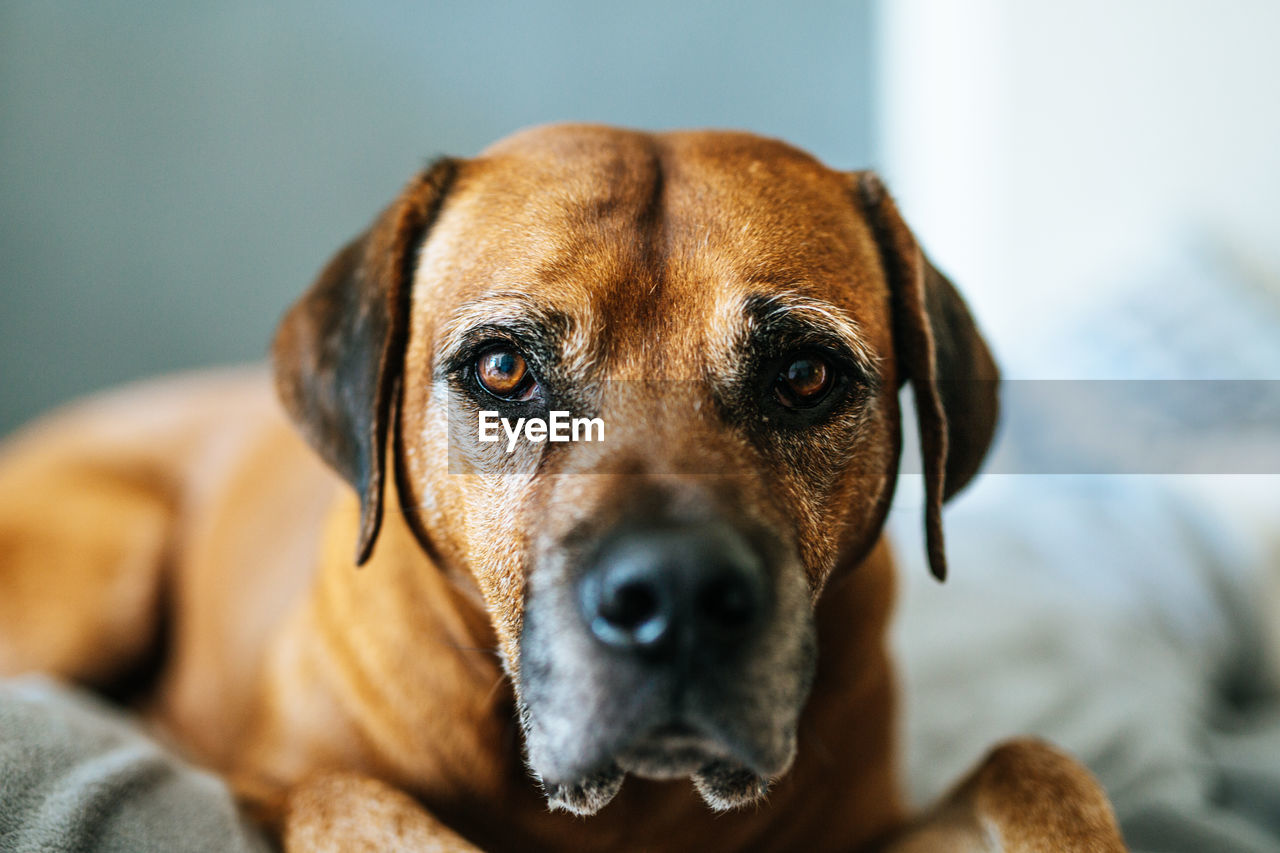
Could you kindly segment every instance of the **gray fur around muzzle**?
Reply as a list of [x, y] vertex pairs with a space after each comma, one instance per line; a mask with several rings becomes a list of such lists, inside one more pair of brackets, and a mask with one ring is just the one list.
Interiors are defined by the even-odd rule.
[[545, 787], [550, 807], [584, 815], [594, 814], [617, 794], [627, 773], [654, 779], [690, 778], [709, 807], [722, 811], [752, 802], [766, 794], [771, 780], [787, 772], [795, 756], [797, 722], [811, 683], [815, 656], [815, 637], [807, 586], [798, 565], [775, 568], [728, 525], [654, 525], [615, 534], [584, 558], [552, 560], [530, 573], [517, 688], [529, 766]]

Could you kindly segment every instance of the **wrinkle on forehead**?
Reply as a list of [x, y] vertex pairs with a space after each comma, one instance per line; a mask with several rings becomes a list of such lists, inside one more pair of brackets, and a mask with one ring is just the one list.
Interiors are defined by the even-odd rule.
[[[580, 231], [633, 230], [656, 205], [662, 186], [663, 158], [658, 140], [643, 134], [605, 133], [520, 135], [488, 150], [480, 157], [463, 165], [461, 177], [477, 197], [476, 211], [492, 223], [553, 230], [578, 240]], [[540, 144], [531, 144], [528, 138], [543, 139]]]
[[673, 277], [693, 282], [732, 283], [760, 283], [765, 289], [792, 282], [806, 282], [811, 289], [841, 305], [866, 293], [864, 287], [878, 279], [878, 250], [851, 193], [849, 176], [829, 169], [810, 156], [782, 143], [739, 134], [678, 134], [668, 140], [665, 227], [666, 258]]
[[585, 371], [599, 365], [616, 343], [643, 336], [637, 329], [660, 311], [662, 263], [656, 258], [663, 184], [660, 157], [654, 140], [634, 133], [608, 142], [551, 134], [539, 145], [503, 143], [463, 167], [453, 193], [425, 247], [414, 294], [423, 293], [423, 316], [428, 316], [427, 304], [458, 306], [442, 317], [431, 318], [436, 357], [456, 347], [469, 328], [489, 324], [544, 322], [553, 315], [569, 319], [558, 328], [563, 357]]

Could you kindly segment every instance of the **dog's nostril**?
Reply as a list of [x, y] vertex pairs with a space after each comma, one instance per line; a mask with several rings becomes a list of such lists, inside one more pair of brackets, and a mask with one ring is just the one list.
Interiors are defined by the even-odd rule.
[[658, 646], [666, 636], [671, 623], [667, 603], [653, 578], [648, 575], [626, 577], [621, 578], [592, 578], [583, 587], [583, 602], [591, 630], [600, 640], [609, 645], [622, 648], [650, 648]]
[[751, 587], [740, 578], [735, 576], [721, 576], [706, 584], [699, 593], [697, 599], [697, 608], [702, 618], [708, 625], [725, 630], [735, 630], [747, 627], [754, 621], [757, 613], [757, 603]]
[[648, 585], [638, 582], [632, 582], [621, 585], [608, 597], [603, 601], [599, 611], [599, 615], [616, 627], [628, 631], [633, 631], [658, 615], [659, 605], [658, 597]]

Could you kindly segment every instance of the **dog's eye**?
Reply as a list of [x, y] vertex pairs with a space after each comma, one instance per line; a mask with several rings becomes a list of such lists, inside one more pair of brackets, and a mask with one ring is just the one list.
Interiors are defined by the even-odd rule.
[[530, 400], [537, 392], [537, 384], [523, 356], [513, 349], [503, 346], [498, 346], [485, 351], [477, 360], [475, 370], [477, 381], [489, 393], [504, 400]]
[[835, 371], [825, 360], [815, 355], [805, 354], [790, 358], [777, 377], [774, 387], [775, 393], [781, 403], [789, 408], [807, 408], [816, 405], [824, 399], [832, 387]]

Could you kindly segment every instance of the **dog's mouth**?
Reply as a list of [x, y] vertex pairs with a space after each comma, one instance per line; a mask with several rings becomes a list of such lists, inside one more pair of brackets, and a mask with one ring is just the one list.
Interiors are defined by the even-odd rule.
[[766, 794], [769, 786], [769, 776], [753, 768], [744, 757], [742, 750], [685, 722], [674, 722], [655, 727], [645, 732], [617, 751], [615, 757], [576, 781], [565, 783], [544, 783], [550, 808], [568, 811], [578, 815], [590, 815], [607, 805], [619, 791], [627, 774], [658, 780], [689, 778], [704, 801], [712, 810], [725, 811], [755, 802]]
[[659, 726], [641, 736], [618, 754], [617, 763], [627, 772], [653, 779], [674, 779], [690, 776], [714, 761], [732, 760], [731, 750], [723, 743], [700, 732], [687, 723], [680, 722]]

